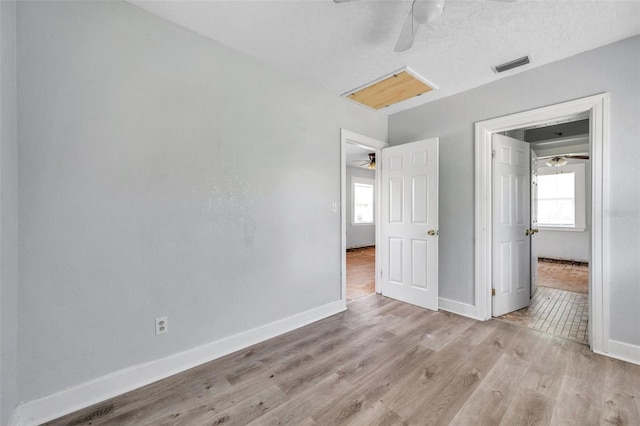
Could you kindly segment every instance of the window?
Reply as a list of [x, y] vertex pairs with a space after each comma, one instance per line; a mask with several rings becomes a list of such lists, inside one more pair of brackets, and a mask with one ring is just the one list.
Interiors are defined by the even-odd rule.
[[543, 175], [538, 177], [538, 226], [554, 226], [575, 227], [575, 172], [561, 174]]
[[538, 169], [538, 194], [537, 201], [538, 227], [549, 228], [569, 230], [584, 230], [586, 226], [585, 219], [586, 215], [585, 164], [570, 164], [563, 166], [559, 170], [555, 167], [542, 167]]
[[374, 187], [372, 179], [360, 178], [352, 177], [352, 188], [353, 210], [352, 224], [374, 224]]

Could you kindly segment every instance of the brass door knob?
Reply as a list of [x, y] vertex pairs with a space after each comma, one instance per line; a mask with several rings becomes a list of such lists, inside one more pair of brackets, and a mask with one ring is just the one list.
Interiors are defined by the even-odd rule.
[[439, 231], [435, 230], [432, 229], [432, 230], [427, 231], [428, 235], [432, 236], [440, 234], [439, 233]]
[[532, 229], [527, 229], [525, 233], [527, 237], [528, 236], [529, 236], [533, 234], [534, 233]]

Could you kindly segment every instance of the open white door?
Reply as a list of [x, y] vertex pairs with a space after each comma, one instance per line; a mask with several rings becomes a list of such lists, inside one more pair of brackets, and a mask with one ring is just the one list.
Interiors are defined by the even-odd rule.
[[537, 226], [538, 216], [538, 157], [535, 151], [531, 150], [531, 205], [531, 230], [530, 234], [531, 240], [530, 244], [531, 248], [531, 259], [530, 263], [531, 285], [530, 296], [532, 299], [538, 285], [538, 255], [537, 246], [538, 230]]
[[381, 270], [381, 290], [383, 295], [405, 302], [433, 310], [438, 310], [438, 142], [438, 138], [434, 138], [382, 149], [381, 186]]
[[493, 138], [494, 167], [493, 182], [493, 291], [494, 291], [492, 316], [499, 316], [528, 306], [530, 302], [531, 282], [530, 264], [531, 256], [530, 236], [531, 232], [529, 227], [531, 219], [530, 212], [530, 148], [528, 143], [494, 133]]

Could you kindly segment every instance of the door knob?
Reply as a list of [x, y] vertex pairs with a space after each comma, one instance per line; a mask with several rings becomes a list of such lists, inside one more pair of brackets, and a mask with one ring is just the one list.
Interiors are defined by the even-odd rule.
[[526, 236], [529, 236], [533, 234], [534, 233], [532, 229], [527, 229], [525, 232]]
[[434, 230], [432, 229], [427, 232], [429, 236], [439, 235], [439, 230]]

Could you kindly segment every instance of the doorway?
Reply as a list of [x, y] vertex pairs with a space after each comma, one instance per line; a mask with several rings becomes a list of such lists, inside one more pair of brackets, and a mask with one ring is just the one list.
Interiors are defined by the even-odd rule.
[[589, 117], [589, 124], [591, 187], [591, 230], [589, 250], [589, 324], [588, 331], [590, 348], [595, 352], [606, 353], [609, 345], [608, 300], [608, 288], [604, 287], [606, 245], [608, 234], [604, 221], [607, 205], [607, 198], [603, 189], [608, 170], [607, 158], [609, 94], [602, 94], [476, 123], [476, 216], [475, 237], [476, 303], [479, 318], [492, 319], [493, 245], [493, 219], [492, 212], [493, 202], [492, 177], [493, 173], [492, 154], [492, 138], [494, 134], [519, 129], [532, 127], [553, 121], [585, 114]]
[[376, 224], [375, 220], [376, 190], [376, 150], [352, 143], [348, 141], [345, 145], [346, 165], [346, 230], [346, 269], [347, 303], [375, 293]]
[[[522, 307], [518, 306], [508, 312], [497, 312], [494, 306], [492, 315], [500, 320], [525, 326], [587, 344], [589, 307], [588, 301], [589, 279], [590, 210], [591, 190], [589, 158], [590, 145], [588, 116], [580, 115], [527, 128], [504, 132], [503, 136], [513, 138], [530, 151], [531, 165], [529, 172], [531, 193], [528, 209], [531, 218], [525, 238], [531, 251], [525, 274], [529, 282], [530, 294]], [[501, 252], [496, 250], [493, 257], [497, 265], [501, 263]], [[494, 233], [501, 227], [496, 225]], [[494, 198], [494, 203], [502, 201]], [[496, 215], [494, 204], [494, 220]]]
[[[380, 291], [379, 278], [376, 273], [379, 269], [379, 256], [376, 256], [376, 247], [379, 240], [379, 223], [380, 177], [379, 168], [375, 168], [375, 160], [380, 158], [382, 148], [387, 147], [386, 143], [342, 128], [341, 133], [341, 258], [341, 293], [345, 309], [347, 303]], [[355, 189], [363, 196], [356, 208]], [[373, 199], [373, 212], [368, 202]]]
[[375, 241], [375, 291], [385, 296], [436, 311], [439, 303], [437, 278], [438, 258], [438, 154], [439, 138], [435, 137], [389, 147], [383, 142], [342, 129], [341, 138], [341, 154], [342, 280], [342, 298], [345, 309], [347, 302], [347, 264], [346, 260], [347, 238], [347, 221], [353, 219], [346, 214], [349, 201], [347, 197], [347, 149], [352, 144], [376, 153], [367, 153], [376, 159], [374, 196], [378, 201], [374, 203]]

